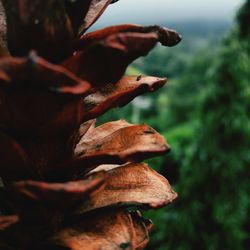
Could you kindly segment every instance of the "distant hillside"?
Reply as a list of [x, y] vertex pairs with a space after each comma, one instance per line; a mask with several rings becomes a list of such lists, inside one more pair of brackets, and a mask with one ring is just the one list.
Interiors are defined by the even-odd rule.
[[210, 37], [216, 35], [221, 38], [232, 26], [232, 22], [227, 21], [223, 20], [189, 20], [187, 21], [182, 21], [166, 23], [161, 23], [162, 26], [164, 26], [175, 29], [186, 37], [192, 36], [193, 37]]
[[[174, 29], [181, 33], [181, 34], [187, 38], [190, 36], [193, 37], [210, 37], [216, 35], [221, 38], [230, 28], [232, 26], [232, 22], [223, 20], [202, 20], [196, 19], [198, 20], [191, 20], [171, 22], [165, 23], [166, 22], [156, 23], [155, 24], [163, 26]], [[98, 23], [94, 25], [94, 27], [89, 31], [91, 31], [102, 28], [103, 26]], [[116, 24], [111, 24], [114, 25]]]

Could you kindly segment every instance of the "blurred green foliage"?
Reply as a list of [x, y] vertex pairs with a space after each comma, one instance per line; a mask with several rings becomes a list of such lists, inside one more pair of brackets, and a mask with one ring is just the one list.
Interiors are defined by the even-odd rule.
[[135, 105], [131, 104], [122, 109], [117, 109], [112, 111], [100, 118], [99, 122], [124, 118], [130, 121], [137, 121], [144, 122], [152, 126], [164, 135], [173, 149], [169, 156], [152, 159], [148, 163], [167, 177], [179, 195], [178, 201], [168, 207], [157, 212], [151, 211], [144, 214], [153, 219], [155, 226], [151, 235], [151, 242], [148, 249], [167, 250], [190, 250], [196, 249], [223, 250], [232, 249], [241, 250], [250, 248], [250, 156], [250, 28], [250, 1], [247, 1], [239, 13], [237, 21], [229, 34], [224, 39], [225, 32], [216, 32], [205, 36], [195, 33], [185, 35], [182, 45], [169, 49], [158, 47], [147, 57], [136, 61], [129, 70], [130, 74], [144, 74], [162, 76], [168, 75], [170, 83], [158, 92], [145, 96], [152, 101], [153, 105], [147, 110], [139, 109]]

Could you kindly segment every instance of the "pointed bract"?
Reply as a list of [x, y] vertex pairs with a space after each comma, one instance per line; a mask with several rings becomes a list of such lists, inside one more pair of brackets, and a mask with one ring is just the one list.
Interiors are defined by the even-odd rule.
[[59, 62], [72, 54], [72, 40], [73, 36], [71, 24], [64, 7], [64, 2], [60, 0], [52, 0], [48, 1], [40, 0], [2, 0], [5, 10], [7, 18], [7, 25], [8, 47], [12, 55], [19, 56], [25, 56], [29, 51], [33, 49], [37, 50], [39, 54], [45, 58], [55, 62]]
[[92, 1], [93, 0], [64, 0], [65, 4], [65, 8], [70, 19], [74, 32], [75, 35], [78, 35], [79, 29], [83, 22], [84, 24], [84, 19], [89, 10], [90, 5]]
[[[96, 136], [92, 140], [87, 137], [88, 133], [84, 139], [84, 136], [75, 149], [75, 158], [82, 158], [86, 157], [102, 155], [111, 155], [116, 156], [122, 160], [130, 160], [137, 158], [141, 160], [144, 159], [151, 154], [157, 155], [166, 153], [170, 148], [166, 143], [165, 139], [153, 129], [146, 125], [136, 125], [128, 124], [123, 127], [124, 121], [121, 120], [122, 126], [117, 122], [111, 122], [106, 125], [99, 126], [96, 131]], [[108, 125], [113, 128], [108, 130], [108, 133], [102, 131], [108, 126]]]
[[132, 125], [122, 120], [115, 122], [111, 122], [95, 128], [91, 127], [75, 147], [74, 154], [74, 160], [66, 163], [62, 165], [54, 166], [54, 169], [51, 169], [51, 175], [57, 169], [59, 169], [67, 175], [84, 173], [88, 172], [97, 166], [103, 164], [122, 164], [130, 161], [134, 161], [138, 162], [148, 158], [167, 153], [170, 149], [164, 138], [153, 129], [146, 125]]
[[155, 209], [167, 205], [177, 198], [177, 194], [173, 190], [167, 180], [145, 164], [139, 163], [138, 164], [130, 163], [108, 171], [108, 176], [106, 185], [104, 189], [90, 197], [90, 199], [85, 202], [76, 210], [76, 214], [83, 213], [101, 208], [123, 206], [128, 207], [135, 206], [148, 208], [150, 207]]
[[42, 57], [37, 56], [35, 52], [31, 52], [27, 57], [23, 58], [5, 57], [0, 59], [0, 86], [8, 88], [16, 88], [45, 90], [60, 93], [70, 94], [74, 95], [87, 93], [90, 89], [90, 86], [88, 82], [82, 80], [75, 75], [71, 72], [64, 68], [58, 65], [52, 64], [41, 58]]
[[134, 98], [147, 92], [151, 92], [155, 91], [161, 87], [166, 83], [166, 78], [161, 78], [145, 76], [124, 76], [120, 81], [114, 84], [107, 84], [103, 87], [99, 88], [93, 93], [87, 96], [83, 99], [83, 103], [85, 111], [83, 117], [83, 121], [98, 117], [104, 113], [108, 110], [115, 107], [120, 107], [125, 105], [134, 99]]
[[120, 80], [126, 69], [129, 64], [139, 57], [147, 55], [150, 50], [155, 46], [158, 40], [158, 35], [155, 33], [142, 33], [129, 32], [125, 33], [120, 33], [112, 35], [94, 44], [85, 50], [78, 52], [72, 57], [64, 62], [62, 66], [73, 72], [79, 76], [84, 80], [90, 82], [92, 86], [101, 86], [108, 83], [115, 83]]
[[90, 6], [88, 11], [84, 19], [84, 21], [79, 30], [80, 35], [81, 34], [85, 32], [102, 14], [112, 1], [113, 0], [91, 0]]
[[83, 221], [78, 223], [72, 227], [66, 228], [57, 234], [52, 240], [51, 244], [45, 248], [49, 250], [56, 249], [55, 246], [61, 247], [65, 247], [65, 249], [74, 250], [94, 250], [99, 249], [112, 250], [126, 249], [131, 250], [136, 249], [136, 245], [137, 241], [133, 226], [131, 215], [127, 212], [121, 209], [113, 209], [109, 210], [101, 210], [92, 214], [87, 215], [80, 219]]
[[157, 34], [159, 38], [159, 41], [162, 45], [167, 46], [174, 46], [180, 42], [182, 38], [181, 37], [179, 33], [174, 30], [169, 29], [164, 27], [156, 26], [158, 25], [152, 26], [144, 26], [132, 24], [124, 24], [120, 25], [112, 26], [95, 31], [88, 33], [84, 35], [78, 40], [75, 43], [75, 50], [80, 50], [85, 49], [94, 44], [100, 41], [105, 39], [110, 36], [113, 35], [120, 33], [132, 32], [139, 33], [149, 33], [153, 32]]
[[73, 181], [64, 183], [50, 183], [34, 181], [30, 180], [26, 181], [21, 181], [14, 183], [13, 188], [17, 194], [28, 198], [32, 200], [40, 202], [45, 205], [55, 205], [68, 206], [72, 205], [72, 203], [86, 199], [88, 195], [99, 190], [104, 187], [106, 176], [105, 172], [98, 172], [100, 173], [93, 174], [86, 179], [77, 181]]

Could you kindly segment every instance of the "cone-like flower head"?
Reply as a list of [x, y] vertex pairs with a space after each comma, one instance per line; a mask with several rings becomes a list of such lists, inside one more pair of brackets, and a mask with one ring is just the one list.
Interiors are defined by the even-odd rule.
[[[95, 249], [143, 249], [147, 243], [151, 222], [143, 218], [137, 209], [158, 208], [172, 202], [177, 196], [166, 179], [157, 173], [142, 161], [148, 158], [167, 153], [170, 149], [164, 138], [148, 125], [134, 125], [122, 120], [110, 122], [99, 126], [95, 126], [95, 119], [110, 109], [123, 106], [139, 95], [157, 90], [166, 83], [166, 78], [147, 76], [124, 76], [127, 66], [140, 56], [145, 56], [159, 42], [165, 46], [175, 46], [181, 39], [177, 32], [157, 26], [146, 27], [130, 24], [114, 26], [88, 33], [85, 33], [109, 5], [117, 1], [106, 0], [2, 0], [0, 7], [0, 28], [1, 34], [0, 47], [0, 174], [3, 184], [0, 190], [1, 201], [0, 210], [0, 248], [4, 250], [15, 249], [22, 250], [41, 249], [45, 250], [66, 249], [72, 250]], [[127, 211], [131, 207], [136, 208], [135, 212]]]

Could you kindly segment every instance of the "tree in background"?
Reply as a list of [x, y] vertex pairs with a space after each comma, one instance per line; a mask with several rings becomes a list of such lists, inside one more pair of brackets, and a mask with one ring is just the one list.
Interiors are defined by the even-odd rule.
[[[192, 103], [199, 106], [195, 119], [198, 123], [194, 124], [190, 121], [194, 126], [186, 144], [182, 144], [184, 155], [177, 163], [181, 166], [179, 179], [176, 187], [180, 194], [179, 202], [173, 206], [172, 210], [160, 218], [166, 234], [160, 233], [155, 236], [155, 244], [151, 249], [169, 249], [173, 250], [200, 249], [235, 249], [240, 250], [249, 248], [250, 238], [250, 225], [249, 221], [250, 205], [250, 156], [249, 152], [250, 144], [250, 55], [249, 47], [250, 35], [249, 25], [250, 17], [250, 1], [247, 1], [239, 13], [237, 26], [223, 42], [220, 53], [216, 57], [215, 64], [210, 66], [206, 93], [199, 103]], [[194, 69], [193, 74], [197, 74]]]
[[250, 29], [249, 25], [250, 17], [250, 1], [248, 0], [246, 2], [240, 10], [238, 16], [238, 20], [239, 30], [240, 36], [241, 36], [246, 39], [246, 38], [250, 36]]

